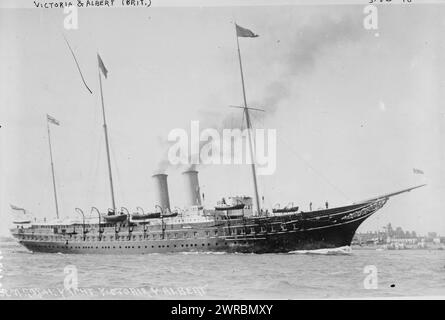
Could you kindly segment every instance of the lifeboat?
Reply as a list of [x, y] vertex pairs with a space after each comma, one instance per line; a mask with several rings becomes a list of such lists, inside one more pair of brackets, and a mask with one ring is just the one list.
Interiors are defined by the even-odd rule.
[[215, 210], [221, 211], [224, 210], [235, 210], [244, 209], [245, 205], [245, 204], [240, 203], [242, 204], [235, 204], [231, 205], [227, 204], [221, 204], [217, 206], [215, 206]]
[[165, 218], [170, 218], [175, 217], [179, 214], [176, 212], [170, 212], [172, 213], [163, 214], [162, 217]]
[[132, 220], [137, 221], [151, 219], [166, 218], [175, 217], [179, 214], [177, 212], [164, 214], [158, 212], [156, 213], [146, 213], [148, 214], [135, 213], [131, 215]]
[[155, 213], [142, 213], [144, 214], [138, 213], [133, 213], [131, 216], [133, 220], [141, 220], [152, 219], [159, 218], [161, 217], [161, 213], [159, 212]]
[[13, 223], [16, 224], [20, 225], [25, 224], [31, 224], [31, 220], [14, 220]]
[[112, 214], [104, 215], [103, 218], [107, 223], [114, 223], [123, 222], [127, 220], [127, 215], [126, 215], [122, 213], [119, 215]]

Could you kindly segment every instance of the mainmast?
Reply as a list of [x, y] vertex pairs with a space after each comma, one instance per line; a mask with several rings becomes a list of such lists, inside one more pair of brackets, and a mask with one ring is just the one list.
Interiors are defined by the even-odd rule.
[[53, 158], [52, 151], [51, 141], [50, 128], [49, 124], [51, 123], [55, 125], [60, 125], [59, 121], [47, 114], [47, 125], [48, 137], [50, 156], [51, 168], [52, 174], [52, 178], [54, 195], [56, 214], [57, 219], [59, 219], [59, 211], [57, 195], [55, 175]]
[[97, 54], [98, 60], [99, 77], [100, 91], [102, 107], [103, 119], [103, 125], [105, 137], [106, 150], [107, 156], [108, 171], [109, 175], [110, 188], [112, 204], [112, 208], [113, 212], [116, 212], [115, 198], [114, 191], [111, 166], [110, 153], [109, 141], [106, 120], [104, 102], [102, 86], [102, 80], [101, 71], [106, 79], [108, 72], [104, 65], [104, 64], [99, 54]]
[[256, 169], [255, 159], [254, 152], [254, 145], [252, 141], [252, 127], [250, 119], [249, 110], [247, 103], [245, 88], [243, 72], [242, 65], [241, 56], [239, 44], [239, 37], [258, 37], [253, 32], [247, 29], [243, 28], [239, 26], [235, 23], [237, 47], [241, 79], [243, 96], [243, 108], [245, 115], [248, 132], [249, 147], [250, 151], [251, 161], [251, 165], [254, 187], [255, 204], [258, 215], [261, 215], [261, 209], [258, 188]]

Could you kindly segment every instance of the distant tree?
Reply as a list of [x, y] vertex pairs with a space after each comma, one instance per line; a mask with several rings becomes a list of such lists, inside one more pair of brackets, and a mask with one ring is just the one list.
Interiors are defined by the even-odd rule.
[[395, 231], [395, 237], [400, 238], [404, 238], [405, 234], [402, 228], [401, 227], [397, 227]]

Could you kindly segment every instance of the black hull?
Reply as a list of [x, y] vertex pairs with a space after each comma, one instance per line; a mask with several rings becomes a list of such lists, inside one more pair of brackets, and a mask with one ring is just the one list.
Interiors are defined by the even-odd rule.
[[[197, 224], [189, 229], [174, 229], [175, 225], [167, 226], [172, 230], [166, 231], [162, 229], [146, 231], [142, 234], [137, 227], [132, 228], [131, 232], [126, 229], [120, 230], [119, 235], [113, 236], [110, 228], [108, 233], [101, 232], [101, 238], [85, 239], [80, 235], [76, 237], [65, 235], [50, 236], [49, 242], [45, 237], [32, 235], [19, 229], [13, 229], [13, 234], [23, 246], [34, 252], [52, 252], [90, 254], [138, 254], [184, 252], [216, 252], [239, 253], [285, 253], [297, 250], [307, 250], [342, 247], [350, 245], [355, 232], [362, 222], [383, 206], [387, 200], [383, 200], [303, 214], [295, 214], [271, 217], [238, 219], [234, 220], [213, 221], [211, 225]], [[184, 237], [175, 238], [180, 232], [185, 233]]]
[[336, 248], [346, 246], [350, 246], [354, 235], [357, 229], [366, 218], [347, 224], [343, 224], [338, 226], [312, 230], [300, 231], [293, 233], [288, 233], [271, 237], [267, 237], [263, 240], [259, 241], [255, 244], [254, 250], [248, 250], [245, 252], [264, 253], [280, 253], [301, 250], [312, 250], [330, 248]]
[[131, 216], [132, 220], [137, 221], [145, 220], [150, 219], [157, 219], [161, 217], [161, 214], [159, 213], [155, 213], [153, 214], [136, 214]]
[[216, 252], [239, 253], [285, 253], [298, 250], [312, 250], [326, 248], [334, 248], [350, 245], [355, 232], [364, 219], [360, 219], [352, 223], [324, 229], [320, 230], [292, 231], [272, 234], [266, 234], [262, 236], [252, 237], [207, 238], [188, 240], [163, 240], [131, 241], [110, 242], [106, 241], [84, 242], [78, 245], [68, 241], [68, 245], [66, 242], [24, 241], [20, 241], [21, 244], [31, 251], [36, 252], [76, 254], [136, 254], [180, 252]]
[[125, 215], [112, 215], [110, 216], [104, 216], [103, 219], [107, 223], [116, 223], [123, 222], [127, 220], [127, 216]]

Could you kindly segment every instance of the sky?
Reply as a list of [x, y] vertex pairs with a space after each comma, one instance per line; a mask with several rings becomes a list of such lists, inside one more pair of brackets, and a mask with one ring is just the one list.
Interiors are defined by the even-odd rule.
[[[92, 205], [105, 210], [110, 204], [96, 55], [99, 51], [109, 73], [102, 83], [110, 138], [112, 164], [118, 206], [153, 208], [154, 202], [152, 175], [165, 160], [167, 135], [174, 128], [189, 130], [191, 121], [198, 120], [202, 129], [240, 127], [243, 113], [227, 106], [243, 104], [233, 21], [259, 34], [258, 38], [240, 38], [248, 105], [266, 109], [264, 113], [252, 113], [254, 127], [277, 129], [277, 168], [274, 175], [259, 177], [259, 188], [266, 207], [293, 202], [306, 211], [310, 201], [316, 209], [328, 201], [331, 206], [342, 205], [424, 183], [428, 186], [390, 199], [386, 206], [362, 224], [359, 231], [378, 230], [388, 223], [423, 234], [433, 230], [445, 236], [445, 180], [444, 159], [445, 115], [443, 94], [445, 67], [443, 62], [445, 25], [445, 5], [387, 5], [378, 7], [378, 30], [366, 30], [363, 25], [365, 5], [305, 5], [166, 7], [156, 6], [134, 9], [80, 9], [78, 30], [64, 30], [62, 9], [0, 8], [0, 32], [1, 190], [0, 235], [6, 235], [11, 222], [9, 204], [26, 208], [38, 218], [55, 216], [46, 122], [46, 113], [60, 121], [60, 126], [50, 126], [60, 210], [63, 217], [74, 216], [76, 206], [88, 213]], [[246, 165], [198, 165], [200, 184], [208, 208], [223, 196], [252, 194], [250, 167]], [[171, 206], [183, 207], [185, 202], [182, 167], [167, 166]], [[62, 35], [70, 42], [92, 95], [84, 86]], [[413, 167], [422, 170], [425, 174], [413, 174]]]

